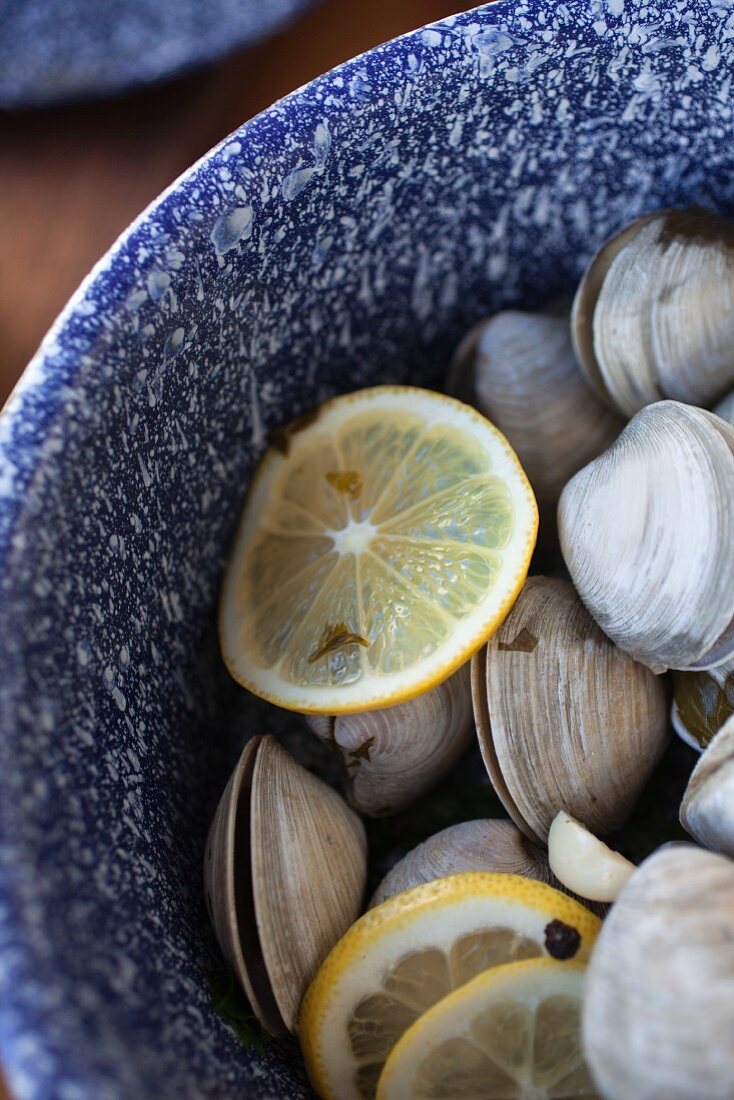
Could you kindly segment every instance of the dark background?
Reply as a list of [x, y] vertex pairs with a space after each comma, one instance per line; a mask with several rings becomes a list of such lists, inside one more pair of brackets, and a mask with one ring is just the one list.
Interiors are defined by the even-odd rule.
[[[324, 0], [285, 31], [250, 50], [241, 51], [219, 63], [174, 82], [113, 100], [39, 111], [0, 114], [0, 407], [52, 322], [83, 277], [133, 218], [186, 168], [227, 133], [282, 96], [339, 63], [393, 37], [471, 6], [449, 0]], [[11, 1100], [0, 1080], [0, 1100]]]

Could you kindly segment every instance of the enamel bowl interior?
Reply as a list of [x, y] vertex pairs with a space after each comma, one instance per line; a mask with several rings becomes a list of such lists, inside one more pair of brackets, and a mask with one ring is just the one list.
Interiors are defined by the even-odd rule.
[[113, 93], [172, 75], [207, 62], [278, 30], [314, 0], [178, 0], [174, 3], [145, 0], [0, 0], [0, 107], [12, 108], [37, 106]]
[[534, 305], [570, 291], [590, 254], [609, 233], [638, 214], [666, 204], [695, 201], [725, 210], [734, 204], [731, 76], [734, 59], [734, 10], [727, 1], [521, 0], [478, 9], [370, 52], [283, 100], [224, 141], [145, 213], [88, 278], [46, 340], [2, 421], [4, 463], [0, 480], [0, 704], [0, 1058], [22, 1098], [239, 1097], [298, 1099], [310, 1095], [301, 1073], [275, 1052], [243, 1051], [212, 1008], [205, 974], [218, 963], [202, 899], [201, 864], [207, 825], [246, 730], [264, 732], [273, 719], [228, 680], [218, 654], [214, 613], [223, 566], [246, 486], [269, 431], [329, 395], [381, 381], [439, 384], [457, 338], [482, 314], [508, 304]]

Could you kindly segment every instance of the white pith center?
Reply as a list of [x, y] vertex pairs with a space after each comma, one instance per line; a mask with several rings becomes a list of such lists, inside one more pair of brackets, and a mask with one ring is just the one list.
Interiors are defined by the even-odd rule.
[[378, 528], [367, 521], [358, 522], [350, 520], [347, 526], [339, 530], [329, 530], [328, 535], [333, 540], [336, 551], [342, 556], [351, 553], [358, 555], [366, 550], [377, 533]]

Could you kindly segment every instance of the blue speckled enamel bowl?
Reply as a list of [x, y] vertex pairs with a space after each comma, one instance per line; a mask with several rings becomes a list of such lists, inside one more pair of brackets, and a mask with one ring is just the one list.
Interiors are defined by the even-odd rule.
[[0, 0], [0, 108], [36, 106], [112, 93], [170, 76], [214, 59], [278, 30], [314, 0]]
[[[204, 973], [217, 959], [204, 911], [199, 871], [208, 822], [237, 753], [247, 699], [228, 679], [218, 655], [214, 609], [224, 561], [249, 476], [271, 429], [333, 393], [383, 381], [439, 383], [456, 340], [479, 315], [510, 303], [533, 304], [571, 289], [591, 251], [621, 223], [662, 204], [694, 201], [720, 208], [734, 207], [734, 4], [729, 0], [521, 0], [478, 9], [381, 47], [310, 84], [241, 128], [189, 171], [135, 223], [85, 282], [44, 342], [2, 420], [0, 498], [0, 1059], [20, 1100], [144, 1100], [148, 1098], [301, 1098], [310, 1095], [301, 1075], [276, 1054], [244, 1052], [212, 1009]], [[248, 721], [262, 731], [267, 720], [259, 707]]]

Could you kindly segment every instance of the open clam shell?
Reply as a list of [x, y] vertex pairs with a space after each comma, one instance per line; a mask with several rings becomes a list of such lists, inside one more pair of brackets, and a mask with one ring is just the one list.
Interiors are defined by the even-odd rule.
[[708, 405], [734, 384], [734, 223], [701, 207], [663, 210], [638, 219], [604, 244], [593, 258], [579, 285], [572, 312], [572, 332], [577, 357], [592, 384], [622, 413], [630, 417], [645, 405], [667, 397], [697, 405]]
[[545, 843], [552, 820], [563, 809], [596, 833], [605, 835], [622, 825], [663, 752], [668, 738], [666, 693], [661, 681], [614, 646], [601, 632], [568, 582], [541, 577], [530, 578], [501, 628], [472, 662], [472, 684], [476, 723], [483, 758], [496, 791], [516, 825], [535, 843]]
[[204, 874], [207, 903], [217, 939], [263, 1026], [275, 1036], [295, 1031], [302, 996], [325, 956], [360, 913], [366, 881], [366, 842], [362, 823], [332, 788], [298, 765], [271, 736], [248, 742], [219, 804], [207, 842]]
[[616, 645], [655, 671], [715, 667], [734, 655], [734, 469], [734, 428], [715, 415], [670, 400], [646, 407], [633, 418], [611, 448], [579, 472], [564, 488], [557, 512], [562, 553], [579, 595], [601, 628]]

